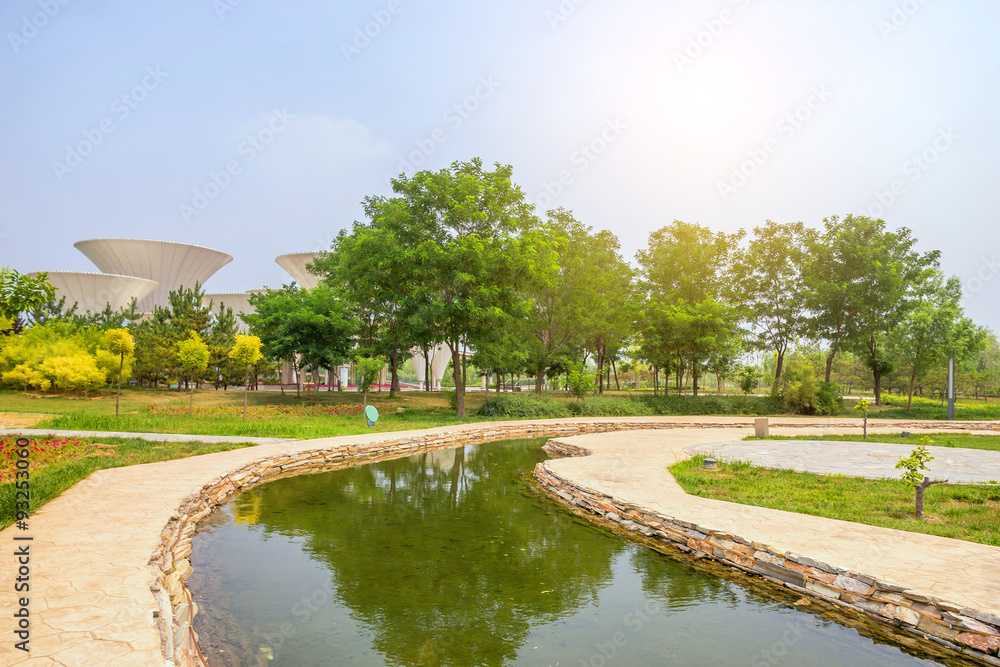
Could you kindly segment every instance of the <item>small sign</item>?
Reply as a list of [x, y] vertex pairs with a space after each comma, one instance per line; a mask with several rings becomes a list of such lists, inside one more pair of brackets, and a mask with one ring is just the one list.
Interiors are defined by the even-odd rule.
[[367, 422], [369, 427], [373, 427], [379, 418], [379, 414], [377, 408], [372, 405], [366, 406], [364, 411]]

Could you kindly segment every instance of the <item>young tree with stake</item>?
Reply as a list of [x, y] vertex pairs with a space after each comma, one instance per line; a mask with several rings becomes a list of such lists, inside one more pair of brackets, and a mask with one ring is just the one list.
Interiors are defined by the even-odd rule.
[[116, 398], [116, 420], [119, 416], [120, 390], [125, 357], [130, 355], [134, 352], [135, 344], [133, 337], [127, 329], [122, 328], [120, 329], [111, 329], [105, 332], [103, 340], [105, 348], [114, 355], [118, 355], [120, 360], [117, 385]]
[[249, 335], [237, 334], [235, 344], [229, 353], [229, 357], [245, 367], [245, 377], [243, 415], [243, 420], [245, 423], [247, 404], [247, 395], [249, 391], [249, 371], [251, 366], [255, 364], [263, 358], [261, 351], [262, 344], [260, 338], [254, 335]]
[[178, 358], [182, 367], [191, 372], [191, 394], [189, 404], [189, 417], [193, 412], [193, 400], [195, 389], [195, 374], [203, 371], [207, 368], [210, 355], [209, 347], [193, 329], [187, 338], [178, 343]]

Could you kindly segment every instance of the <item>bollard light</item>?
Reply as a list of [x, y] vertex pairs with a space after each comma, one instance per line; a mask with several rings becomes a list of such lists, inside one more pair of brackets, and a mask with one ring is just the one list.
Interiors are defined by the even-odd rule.
[[703, 469], [717, 469], [717, 464], [716, 459], [708, 457], [703, 460]]

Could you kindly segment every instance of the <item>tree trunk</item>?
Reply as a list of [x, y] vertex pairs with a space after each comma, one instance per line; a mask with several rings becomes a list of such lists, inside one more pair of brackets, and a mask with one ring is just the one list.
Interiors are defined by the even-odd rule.
[[698, 380], [699, 378], [697, 364], [693, 362], [692, 367], [692, 372], [693, 390], [692, 397], [698, 397]]
[[455, 382], [456, 400], [456, 417], [466, 417], [465, 406], [465, 390], [461, 359], [460, 346], [456, 342], [453, 348], [449, 342], [452, 353], [453, 377]]
[[913, 372], [912, 370], [909, 388], [909, 394], [907, 408], [907, 413], [912, 415], [912, 400], [914, 392], [915, 379], [916, 373], [916, 365], [914, 365]]
[[924, 508], [924, 491], [931, 485], [944, 483], [948, 480], [932, 480], [925, 476], [923, 480], [919, 485], [915, 486], [916, 496], [915, 500], [916, 508], [916, 517], [919, 521], [925, 519]]
[[658, 380], [659, 382], [658, 373], [658, 367], [654, 364], [652, 369], [654, 390], [654, 397], [658, 397]]
[[243, 421], [245, 422], [246, 419], [247, 401], [249, 389], [249, 365], [245, 370], [245, 386], [243, 408]]
[[124, 358], [124, 353], [121, 354], [119, 373], [118, 378], [116, 398], [116, 420], [118, 419], [119, 415], [120, 390]]
[[393, 345], [391, 357], [391, 375], [390, 392], [389, 397], [393, 399], [400, 390], [400, 385], [398, 371], [398, 342], [394, 342]]
[[617, 373], [615, 361], [613, 358], [611, 361], [611, 367], [614, 374], [615, 381], [616, 385], [616, 390], [621, 392], [619, 380]]
[[535, 384], [535, 393], [539, 396], [542, 392], [542, 385], [544, 381], [544, 368], [536, 369]]
[[425, 391], [431, 391], [430, 363], [429, 357], [430, 351], [429, 347], [423, 349], [424, 354], [423, 355], [424, 359], [425, 371]]
[[783, 349], [777, 351], [777, 355], [775, 375], [775, 381], [780, 380], [783, 368], [783, 361], [785, 352]]
[[874, 383], [875, 403], [877, 406], [881, 405], [881, 381], [882, 379], [880, 371], [876, 368], [872, 370], [873, 374]]
[[191, 377], [191, 392], [189, 404], [189, 416], [193, 415], [193, 400], [195, 391], [194, 374], [194, 370], [192, 370]]
[[825, 382], [829, 383], [831, 382], [833, 362], [838, 350], [836, 345], [832, 345], [830, 353], [827, 356], [826, 363], [825, 378]]

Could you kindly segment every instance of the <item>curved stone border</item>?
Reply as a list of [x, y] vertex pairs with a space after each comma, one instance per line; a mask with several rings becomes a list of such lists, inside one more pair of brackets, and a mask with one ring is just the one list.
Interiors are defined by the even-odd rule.
[[[782, 587], [861, 614], [866, 617], [939, 644], [984, 664], [1000, 666], [1000, 617], [960, 607], [939, 598], [806, 557], [791, 553], [732, 534], [663, 515], [572, 482], [552, 471], [545, 460], [535, 466], [534, 477], [547, 494], [568, 507], [580, 508], [631, 531], [673, 547], [697, 559], [710, 559]], [[591, 451], [568, 442], [551, 441], [543, 448], [558, 456], [589, 456]]]
[[[193, 570], [190, 561], [191, 539], [200, 521], [240, 493], [261, 484], [300, 474], [324, 472], [438, 449], [506, 440], [575, 435], [645, 429], [708, 428], [733, 428], [733, 423], [711, 422], [660, 422], [636, 421], [521, 423], [515, 422], [483, 428], [470, 428], [429, 435], [393, 439], [390, 432], [384, 441], [361, 445], [345, 445], [259, 459], [215, 479], [184, 500], [161, 533], [160, 547], [154, 552], [148, 564], [153, 574], [151, 589], [159, 607], [155, 624], [160, 632], [162, 653], [178, 667], [207, 667], [192, 625], [197, 607], [185, 582]], [[802, 423], [803, 428], [816, 425]]]

